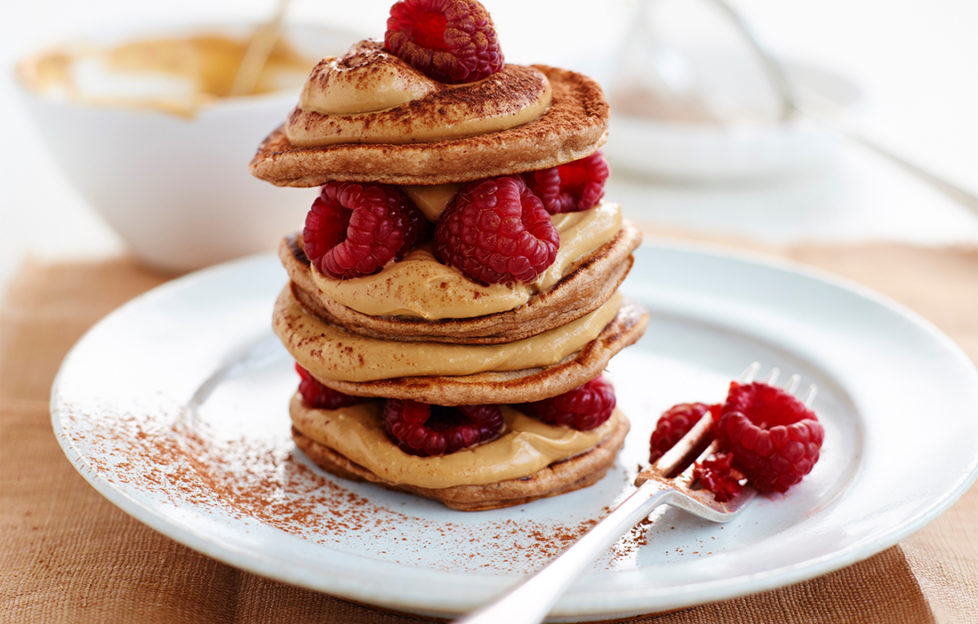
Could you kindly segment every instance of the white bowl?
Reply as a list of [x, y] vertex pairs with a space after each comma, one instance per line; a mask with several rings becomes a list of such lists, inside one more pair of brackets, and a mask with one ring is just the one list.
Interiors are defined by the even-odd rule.
[[[283, 122], [297, 100], [300, 87], [270, 94], [222, 100], [204, 107], [191, 119], [163, 112], [88, 104], [74, 99], [40, 94], [15, 79], [25, 107], [62, 172], [88, 204], [119, 234], [140, 261], [166, 271], [187, 271], [236, 257], [272, 249], [283, 234], [299, 229], [315, 194], [309, 189], [282, 189], [251, 177], [247, 166], [262, 138]], [[313, 60], [341, 53], [359, 38], [356, 34], [326, 26], [287, 27], [286, 37], [290, 44]], [[87, 41], [106, 45], [151, 36], [200, 32], [241, 36], [251, 31], [249, 25], [232, 26], [187, 25], [141, 29], [128, 28], [86, 37]]]

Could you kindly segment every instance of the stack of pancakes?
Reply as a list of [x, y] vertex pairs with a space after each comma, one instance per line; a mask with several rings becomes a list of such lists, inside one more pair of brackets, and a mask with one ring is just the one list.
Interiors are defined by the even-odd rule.
[[[504, 507], [581, 488], [599, 480], [614, 461], [630, 425], [617, 408], [608, 422], [591, 432], [577, 432], [559, 425], [529, 424], [530, 433], [520, 431], [519, 404], [546, 399], [572, 390], [599, 376], [613, 355], [639, 338], [647, 325], [647, 311], [622, 299], [616, 290], [630, 269], [641, 234], [625, 220], [613, 236], [572, 260], [554, 285], [532, 293], [528, 301], [512, 309], [461, 318], [425, 318], [414, 315], [377, 315], [355, 309], [333, 298], [317, 285], [322, 279], [305, 254], [301, 235], [286, 236], [278, 252], [290, 279], [275, 305], [273, 328], [295, 360], [325, 386], [345, 394], [382, 399], [407, 399], [435, 405], [507, 404], [506, 428], [498, 439], [442, 457], [415, 457], [400, 450], [395, 442], [383, 437], [378, 410], [354, 426], [331, 410], [311, 409], [296, 394], [290, 404], [295, 444], [320, 467], [335, 474], [437, 499], [452, 508], [470, 510]], [[599, 85], [581, 74], [535, 65], [549, 80], [553, 99], [543, 116], [517, 127], [474, 136], [421, 143], [340, 143], [309, 147], [293, 146], [283, 125], [264, 140], [250, 166], [254, 175], [277, 185], [311, 187], [335, 181], [421, 186], [460, 183], [558, 166], [594, 154], [606, 140], [608, 109]], [[527, 464], [529, 472], [514, 474], [504, 466], [472, 466], [490, 462], [511, 464], [529, 448], [523, 437], [548, 438], [547, 448], [555, 448], [589, 433], [587, 447], [546, 456], [553, 460]], [[297, 109], [290, 122], [310, 126], [328, 122], [316, 113]], [[426, 478], [408, 477], [402, 463]], [[370, 429], [370, 442], [356, 440]]]

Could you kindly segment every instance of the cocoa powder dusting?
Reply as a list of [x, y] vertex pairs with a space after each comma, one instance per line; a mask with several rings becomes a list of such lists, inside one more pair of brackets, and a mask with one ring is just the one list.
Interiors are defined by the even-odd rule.
[[[421, 512], [412, 514], [412, 503], [398, 505], [401, 509], [376, 503], [369, 496], [382, 490], [333, 477], [310, 465], [289, 437], [287, 428], [279, 435], [223, 440], [209, 425], [185, 413], [163, 422], [145, 414], [115, 414], [109, 419], [76, 414], [67, 407], [62, 409], [68, 439], [77, 448], [85, 448], [86, 469], [107, 482], [142, 492], [166, 505], [261, 525], [319, 544], [399, 564], [418, 565], [455, 572], [474, 571], [520, 574], [536, 569], [574, 543], [609, 510], [595, 510], [595, 514], [559, 522], [526, 518], [518, 507], [501, 520], [499, 514], [481, 519], [478, 513], [435, 511], [423, 507], [432, 503], [417, 499]], [[610, 567], [645, 543], [641, 526], [617, 544], [610, 554]]]

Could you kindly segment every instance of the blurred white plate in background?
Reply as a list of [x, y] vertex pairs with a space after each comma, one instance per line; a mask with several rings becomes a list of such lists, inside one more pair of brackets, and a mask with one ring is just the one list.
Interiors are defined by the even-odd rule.
[[[614, 169], [636, 176], [679, 181], [712, 183], [756, 180], [801, 172], [830, 164], [837, 155], [839, 138], [833, 130], [812, 119], [797, 115], [784, 120], [753, 118], [732, 121], [676, 120], [629, 114], [637, 105], [616, 106], [616, 91], [622, 87], [613, 83], [608, 91], [611, 102], [609, 141], [603, 150]], [[860, 96], [860, 89], [841, 75], [819, 68], [791, 63], [787, 68], [792, 81], [808, 90], [813, 90], [838, 105], [840, 112], [856, 103]]]

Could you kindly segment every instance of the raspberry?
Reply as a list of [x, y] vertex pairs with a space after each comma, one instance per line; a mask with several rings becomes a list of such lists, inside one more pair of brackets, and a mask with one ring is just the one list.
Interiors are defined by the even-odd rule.
[[447, 454], [485, 442], [498, 436], [504, 425], [501, 411], [498, 405], [466, 405], [450, 407], [425, 404], [409, 400], [389, 399], [384, 408], [384, 427], [388, 434], [395, 439], [402, 450], [413, 455], [430, 456]]
[[693, 469], [693, 478], [703, 487], [710, 490], [714, 495], [715, 500], [719, 502], [726, 502], [738, 495], [743, 489], [744, 474], [733, 466], [734, 456], [730, 453], [718, 453], [695, 465]]
[[391, 260], [401, 257], [422, 239], [427, 227], [427, 222], [420, 211], [395, 187], [385, 185], [330, 182], [323, 186], [306, 217], [303, 238], [306, 254], [321, 272], [337, 278], [345, 279], [375, 273]]
[[533, 281], [554, 262], [559, 244], [559, 236], [540, 200], [525, 185], [520, 177], [505, 176], [469, 183], [454, 198], [441, 216], [434, 232], [434, 252], [441, 261], [458, 269], [470, 279], [485, 284], [501, 283], [515, 281], [528, 283]]
[[317, 380], [305, 369], [296, 362], [295, 369], [301, 379], [299, 386], [299, 390], [305, 406], [316, 409], [335, 409], [367, 401], [367, 398], [347, 395], [323, 385]]
[[650, 463], [654, 463], [680, 440], [706, 413], [712, 411], [715, 416], [719, 409], [719, 405], [708, 405], [704, 403], [682, 403], [672, 406], [661, 415], [656, 423], [656, 427], [650, 437]]
[[531, 403], [521, 405], [520, 410], [529, 415], [549, 424], [567, 426], [577, 430], [591, 430], [607, 421], [615, 407], [616, 401], [613, 386], [602, 377], [598, 377], [574, 389], [557, 396]]
[[432, 79], [449, 83], [460, 83], [481, 80], [501, 70], [504, 62], [492, 20], [484, 7], [476, 0], [402, 0], [391, 7], [384, 44], [386, 49]]
[[716, 427], [716, 435], [721, 447], [733, 453], [735, 466], [743, 471], [751, 485], [761, 492], [784, 492], [810, 472], [818, 459], [824, 432], [814, 413], [791, 395], [776, 387], [761, 383], [739, 384], [733, 381]]
[[587, 210], [597, 205], [604, 193], [604, 186], [610, 172], [609, 168], [600, 151], [585, 158], [555, 167], [524, 174], [527, 184], [541, 199], [548, 212], [552, 214]]

